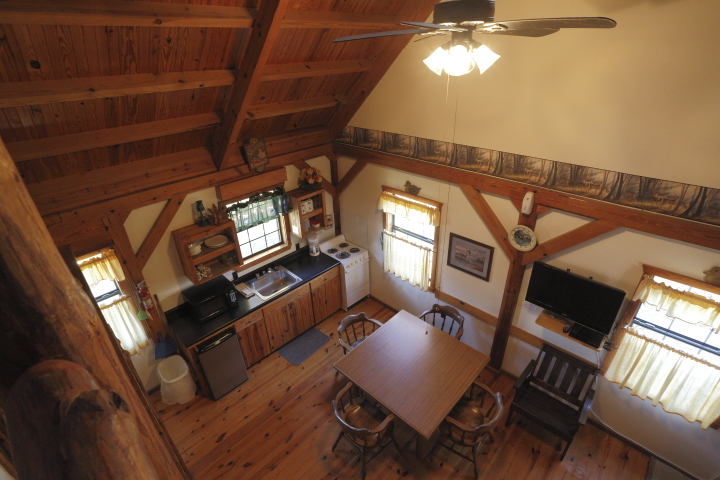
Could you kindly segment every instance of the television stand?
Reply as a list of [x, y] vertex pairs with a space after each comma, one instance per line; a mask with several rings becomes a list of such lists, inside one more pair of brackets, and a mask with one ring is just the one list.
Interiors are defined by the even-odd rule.
[[567, 323], [563, 320], [558, 319], [550, 316], [545, 313], [541, 313], [536, 319], [536, 323], [544, 328], [548, 329], [570, 340], [578, 343], [588, 348], [598, 351], [600, 351], [605, 342], [606, 337], [600, 333], [589, 329], [585, 329], [602, 336], [599, 346], [595, 346], [588, 343], [579, 338], [572, 337], [570, 332], [564, 332], [563, 328]]

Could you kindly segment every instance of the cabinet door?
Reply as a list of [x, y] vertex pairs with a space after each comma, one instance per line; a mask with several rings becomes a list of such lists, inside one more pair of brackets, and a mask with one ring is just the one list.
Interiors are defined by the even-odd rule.
[[265, 313], [265, 323], [270, 345], [272, 351], [276, 350], [294, 337], [295, 330], [292, 325], [289, 310], [289, 306], [285, 305], [269, 313]]
[[247, 366], [253, 365], [272, 352], [267, 330], [265, 320], [260, 320], [245, 328], [238, 333], [239, 338], [245, 361]]
[[316, 323], [318, 323], [334, 313], [342, 307], [341, 286], [340, 277], [335, 277], [312, 291], [312, 300]]
[[291, 318], [293, 326], [294, 336], [297, 336], [309, 329], [315, 324], [311, 296], [309, 292], [295, 299], [289, 306]]

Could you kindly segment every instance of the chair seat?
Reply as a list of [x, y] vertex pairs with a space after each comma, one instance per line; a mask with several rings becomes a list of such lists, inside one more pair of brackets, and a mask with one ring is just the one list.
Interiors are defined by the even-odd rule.
[[578, 427], [577, 419], [578, 417], [578, 410], [566, 404], [555, 398], [551, 397], [546, 393], [536, 388], [528, 387], [522, 395], [516, 396], [513, 403], [515, 407], [528, 413], [536, 420], [552, 430], [559, 436], [572, 438]]
[[483, 412], [481, 402], [475, 400], [471, 400], [463, 397], [453, 408], [448, 415], [463, 424], [471, 428], [476, 428], [482, 425], [486, 422], [486, 418]]
[[[365, 399], [363, 401], [346, 406], [345, 411], [343, 416], [346, 422], [357, 428], [371, 430], [380, 425], [386, 416], [378, 407]], [[362, 439], [356, 439], [357, 442], [369, 447], [375, 446], [378, 443], [374, 441], [369, 443], [362, 441]]]

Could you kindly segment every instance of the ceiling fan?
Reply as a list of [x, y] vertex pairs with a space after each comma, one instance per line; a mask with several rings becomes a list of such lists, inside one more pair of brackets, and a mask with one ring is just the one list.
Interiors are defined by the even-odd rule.
[[[473, 33], [486, 34], [540, 37], [552, 34], [563, 28], [612, 28], [616, 26], [615, 20], [603, 17], [581, 17], [547, 18], [495, 21], [495, 0], [449, 0], [434, 6], [433, 23], [402, 21], [398, 23], [421, 28], [368, 33], [336, 38], [333, 43], [400, 35], [421, 35], [427, 37], [451, 34], [451, 41], [442, 46], [424, 61], [438, 76], [444, 69], [450, 75], [461, 75], [469, 72], [477, 63], [481, 73], [500, 57], [472, 38]], [[445, 67], [452, 56], [459, 67], [453, 67], [449, 70]]]

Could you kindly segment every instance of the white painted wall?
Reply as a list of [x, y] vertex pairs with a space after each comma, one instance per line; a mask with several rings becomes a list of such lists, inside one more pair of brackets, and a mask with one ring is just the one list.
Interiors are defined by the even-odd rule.
[[443, 36], [409, 43], [352, 120], [349, 125], [440, 140], [720, 189], [720, 170], [716, 169], [720, 151], [720, 63], [718, 59], [720, 2], [703, 0], [664, 1], [642, 0], [500, 0], [496, 2], [496, 19], [578, 16], [606, 16], [618, 21], [615, 29], [566, 29], [542, 38], [478, 35], [474, 36], [502, 57], [482, 76], [476, 72], [450, 79], [449, 96], [446, 102], [447, 75], [436, 76], [421, 61], [448, 38]]
[[[172, 231], [193, 223], [192, 214], [192, 204], [201, 199], [206, 208], [218, 202], [215, 188], [209, 188], [188, 195], [144, 268], [143, 275], [152, 294], [157, 295], [164, 312], [183, 303], [180, 292], [194, 285], [185, 275], [171, 233]], [[136, 254], [166, 202], [160, 202], [131, 211], [124, 225]], [[157, 374], [157, 363], [154, 358], [154, 346], [149, 346], [141, 354], [130, 357], [146, 389], [151, 390], [159, 385]], [[323, 175], [330, 176], [330, 161], [324, 156], [307, 161], [309, 165], [319, 169]], [[286, 167], [288, 179], [285, 184], [286, 191], [297, 188], [298, 169], [291, 165]], [[326, 240], [334, 236], [334, 227], [319, 233], [320, 242]], [[333, 213], [332, 197], [326, 193], [326, 213]], [[307, 240], [298, 238], [293, 235], [292, 240], [293, 245], [297, 243], [302, 247], [307, 244]], [[268, 259], [260, 265], [254, 266], [253, 270], [273, 261], [289, 252]], [[246, 272], [239, 271], [240, 276]]]

